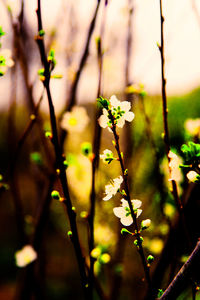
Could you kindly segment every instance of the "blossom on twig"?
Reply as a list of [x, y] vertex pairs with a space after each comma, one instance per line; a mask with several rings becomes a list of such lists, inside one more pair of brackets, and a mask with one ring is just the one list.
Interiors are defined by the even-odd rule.
[[[113, 210], [114, 214], [119, 218], [120, 218], [120, 222], [125, 226], [128, 226], [132, 224], [133, 222], [133, 217], [132, 219], [130, 208], [128, 203], [129, 202], [124, 199], [121, 199], [122, 206], [118, 207], [115, 207]], [[142, 212], [142, 209], [138, 209], [140, 208], [142, 203], [141, 201], [136, 199], [137, 200], [131, 200], [131, 201], [133, 208], [134, 212], [136, 213], [136, 217], [139, 217]]]
[[102, 199], [105, 201], [106, 201], [112, 198], [112, 196], [114, 196], [120, 188], [120, 186], [123, 181], [123, 177], [121, 176], [120, 176], [116, 178], [111, 181], [111, 184], [105, 186], [105, 192], [106, 196]]
[[109, 109], [114, 119], [116, 126], [121, 128], [124, 126], [125, 122], [126, 121], [131, 122], [134, 118], [134, 113], [130, 111], [131, 107], [131, 106], [130, 102], [126, 101], [119, 101], [115, 95], [113, 95], [109, 100], [109, 105], [108, 109], [104, 108], [103, 109], [103, 115], [100, 116], [99, 121], [99, 125], [103, 128], [112, 127], [112, 121], [110, 118], [109, 111]]
[[104, 153], [100, 155], [100, 157], [105, 164], [109, 164], [113, 161], [111, 160], [114, 160], [113, 154], [111, 150], [106, 149], [102, 152]]

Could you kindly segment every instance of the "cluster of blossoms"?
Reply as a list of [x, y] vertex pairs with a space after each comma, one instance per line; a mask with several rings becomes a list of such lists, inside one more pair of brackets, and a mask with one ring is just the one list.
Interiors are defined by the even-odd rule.
[[[126, 121], [131, 122], [134, 118], [134, 113], [130, 111], [131, 107], [130, 102], [126, 101], [120, 101], [113, 95], [109, 100], [102, 98], [98, 99], [103, 108], [103, 115], [100, 116], [99, 121], [100, 127], [107, 128], [112, 131], [112, 127], [115, 126], [122, 128]], [[125, 226], [129, 226], [133, 223], [133, 219], [128, 201], [122, 198], [120, 207], [115, 207], [113, 210], [114, 214], [119, 218], [121, 223]], [[126, 195], [126, 192], [124, 190], [120, 191], [120, 187], [123, 181], [123, 177], [119, 176], [111, 181], [111, 184], [105, 186], [105, 195], [103, 199], [105, 201], [111, 199], [119, 191], [122, 195]], [[103, 162], [109, 164], [115, 159], [111, 150], [106, 149], [100, 156]], [[142, 212], [142, 209], [140, 209], [142, 202], [139, 200], [135, 199], [131, 201], [133, 211], [136, 217], [139, 217]], [[151, 221], [148, 219], [142, 221], [141, 226], [142, 231], [150, 226]]]

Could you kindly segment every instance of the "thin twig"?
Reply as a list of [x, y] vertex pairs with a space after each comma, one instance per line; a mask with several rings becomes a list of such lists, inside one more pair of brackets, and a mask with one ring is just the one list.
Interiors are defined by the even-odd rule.
[[[168, 112], [167, 103], [166, 88], [165, 67], [164, 46], [164, 18], [162, 10], [162, 0], [159, 0], [160, 4], [160, 10], [161, 30], [161, 43], [159, 46], [160, 53], [161, 57], [161, 67], [162, 87], [162, 97], [163, 117], [164, 137], [164, 141], [166, 154], [168, 161], [168, 166], [169, 166], [170, 160], [169, 154], [170, 152], [170, 141], [169, 137], [168, 120]], [[176, 204], [180, 215], [182, 220], [183, 225], [188, 242], [189, 247], [191, 248], [191, 243], [190, 238], [187, 227], [185, 218], [183, 205], [180, 198], [179, 198], [176, 181], [173, 179], [171, 180], [172, 184], [172, 193]], [[171, 168], [169, 167], [169, 172], [171, 178]]]
[[[78, 264], [81, 277], [81, 281], [84, 293], [85, 299], [88, 299], [89, 284], [87, 276], [85, 267], [85, 263], [82, 252], [80, 244], [76, 222], [76, 215], [73, 209], [72, 210], [72, 205], [69, 192], [68, 187], [65, 168], [63, 162], [63, 158], [58, 138], [58, 135], [56, 121], [54, 106], [52, 100], [49, 83], [50, 83], [50, 66], [46, 56], [44, 42], [42, 37], [38, 37], [37, 41], [40, 53], [42, 63], [44, 67], [44, 73], [45, 79], [43, 83], [47, 93], [50, 115], [51, 126], [53, 135], [52, 140], [54, 147], [56, 158], [56, 165], [60, 172], [59, 177], [62, 187], [64, 196], [64, 200], [63, 202], [67, 209], [70, 225], [72, 233], [72, 238], [71, 238], [74, 248]], [[42, 25], [41, 10], [41, 4], [40, 0], [37, 1], [38, 6], [36, 11], [37, 15], [38, 27], [38, 32], [43, 29]]]
[[[126, 52], [125, 58], [126, 58], [124, 74], [125, 82], [125, 90], [131, 83], [130, 68], [131, 64], [132, 50], [132, 32], [133, 14], [134, 10], [133, 5], [133, 0], [128, 0], [128, 9], [129, 9], [127, 29]], [[131, 174], [131, 161], [133, 150], [134, 145], [133, 140], [133, 129], [130, 123], [125, 125], [123, 138], [124, 150], [125, 163], [127, 166]], [[118, 222], [118, 227], [117, 242], [116, 244], [114, 258], [113, 257], [114, 264], [119, 264], [123, 263], [126, 240], [121, 234], [120, 230], [121, 226]], [[120, 296], [120, 291], [122, 280], [122, 272], [113, 272], [112, 284], [110, 290], [110, 300], [117, 300]], [[125, 92], [125, 100], [133, 103], [133, 95], [129, 94]], [[133, 183], [129, 176], [129, 185], [130, 191]]]
[[[95, 126], [93, 142], [93, 151], [94, 157], [92, 161], [92, 179], [90, 199], [90, 210], [88, 218], [89, 227], [90, 231], [89, 236], [89, 255], [94, 247], [94, 225], [96, 197], [95, 186], [95, 181], [96, 173], [99, 163], [99, 156], [101, 137], [101, 133], [102, 131], [100, 125], [99, 127], [98, 119], [100, 116], [101, 112], [99, 108], [96, 109], [95, 120]], [[102, 78], [103, 62], [103, 58], [102, 43], [104, 34], [106, 19], [106, 15], [107, 1], [105, 1], [101, 27], [100, 36], [98, 40], [97, 41], [97, 53], [99, 72], [99, 80], [98, 84], [97, 99], [101, 94], [102, 96]], [[89, 277], [91, 288], [92, 298], [93, 296], [93, 292], [94, 270], [94, 262], [95, 262], [94, 258], [90, 255], [90, 264]]]
[[135, 213], [134, 212], [129, 190], [128, 179], [128, 175], [125, 168], [124, 163], [121, 152], [119, 142], [119, 136], [116, 131], [116, 126], [114, 118], [110, 109], [108, 110], [109, 118], [112, 123], [112, 131], [114, 136], [115, 142], [115, 146], [118, 156], [122, 173], [122, 175], [124, 183], [125, 193], [126, 193], [125, 197], [128, 203], [130, 210], [131, 216], [133, 220], [135, 237], [136, 237], [137, 241], [138, 252], [139, 252], [142, 262], [144, 270], [146, 280], [148, 285], [149, 293], [149, 297], [151, 298], [152, 293], [151, 280], [149, 271], [149, 267], [147, 266], [147, 262], [145, 257], [141, 239], [140, 231], [137, 222], [137, 217]]
[[200, 241], [198, 241], [196, 246], [192, 253], [187, 261], [182, 267], [171, 283], [165, 291], [163, 295], [159, 298], [160, 300], [171, 299], [176, 299], [183, 289], [184, 289], [185, 285], [192, 274], [193, 269], [198, 267], [199, 266], [200, 254]]
[[[93, 17], [90, 24], [88, 32], [85, 46], [80, 62], [77, 72], [76, 72], [74, 80], [71, 87], [69, 97], [67, 97], [67, 99], [65, 107], [65, 111], [71, 111], [72, 107], [75, 105], [76, 101], [76, 94], [79, 81], [84, 67], [89, 54], [89, 48], [91, 40], [92, 35], [95, 27], [97, 16], [101, 0], [95, 0], [98, 2], [97, 3]], [[67, 132], [64, 130], [62, 130], [61, 135], [61, 146], [62, 146], [67, 135]]]

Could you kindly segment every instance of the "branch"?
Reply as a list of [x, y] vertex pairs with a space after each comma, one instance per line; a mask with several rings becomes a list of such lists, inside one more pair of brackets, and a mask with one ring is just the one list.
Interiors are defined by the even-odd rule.
[[[89, 47], [91, 40], [92, 34], [94, 30], [96, 21], [97, 15], [101, 0], [97, 0], [97, 4], [96, 7], [92, 20], [90, 24], [89, 30], [87, 36], [85, 47], [82, 55], [78, 69], [75, 75], [75, 78], [72, 84], [70, 91], [69, 100], [68, 98], [66, 102], [66, 106], [65, 110], [67, 111], [71, 111], [72, 107], [75, 105], [76, 99], [76, 94], [79, 81], [89, 53]], [[62, 130], [61, 135], [61, 144], [62, 146], [66, 137], [67, 133], [65, 130]]]
[[[88, 218], [89, 228], [90, 228], [89, 239], [89, 244], [90, 266], [89, 275], [91, 287], [91, 294], [93, 290], [94, 272], [94, 264], [95, 260], [94, 259], [90, 254], [92, 250], [94, 247], [94, 224], [95, 212], [96, 196], [95, 185], [96, 173], [99, 163], [99, 156], [101, 137], [101, 133], [102, 131], [100, 126], [99, 125], [98, 120], [100, 116], [101, 112], [99, 108], [96, 109], [95, 120], [95, 125], [93, 141], [93, 151], [94, 157], [92, 161], [92, 181], [91, 185], [90, 204], [90, 210]], [[99, 80], [98, 84], [97, 99], [102, 93], [102, 77], [103, 63], [103, 59], [102, 42], [104, 34], [106, 19], [106, 11], [107, 3], [105, 0], [105, 2], [102, 20], [100, 36], [97, 42], [97, 55], [99, 71]]]
[[187, 261], [182, 267], [171, 283], [165, 291], [163, 295], [159, 298], [160, 300], [171, 299], [177, 299], [178, 295], [180, 294], [184, 287], [187, 282], [190, 279], [193, 268], [196, 268], [198, 264], [199, 266], [200, 256], [200, 241], [198, 241], [196, 246], [192, 253]]
[[[68, 188], [68, 186], [65, 167], [63, 163], [63, 158], [61, 149], [58, 138], [58, 134], [57, 129], [55, 112], [50, 90], [50, 74], [51, 72], [49, 63], [46, 56], [44, 43], [43, 38], [37, 37], [37, 42], [39, 49], [41, 60], [44, 67], [44, 73], [45, 79], [43, 83], [47, 93], [50, 115], [51, 126], [53, 135], [52, 140], [54, 147], [56, 158], [56, 166], [59, 171], [59, 178], [63, 189], [64, 199], [63, 203], [66, 207], [69, 219], [71, 229], [72, 233], [72, 238], [71, 238], [74, 248], [81, 278], [81, 281], [84, 293], [85, 299], [89, 299], [88, 297], [89, 285], [85, 267], [85, 262], [83, 257], [79, 239], [76, 221], [76, 214], [72, 208], [72, 204]], [[43, 29], [42, 25], [41, 10], [41, 5], [40, 0], [37, 0], [38, 6], [36, 11], [37, 15], [38, 25], [38, 32]]]
[[[162, 10], [162, 0], [159, 0], [160, 4], [160, 8], [161, 34], [161, 45], [158, 46], [160, 51], [161, 59], [161, 67], [162, 87], [162, 97], [163, 117], [164, 136], [164, 140], [166, 155], [168, 160], [168, 164], [170, 177], [171, 177], [171, 168], [169, 167], [170, 159], [169, 155], [170, 149], [169, 129], [168, 128], [168, 112], [167, 103], [166, 88], [165, 67], [164, 46], [164, 18]], [[180, 215], [182, 220], [183, 227], [188, 241], [188, 244], [191, 248], [191, 243], [189, 234], [187, 229], [184, 212], [183, 207], [183, 205], [179, 197], [177, 189], [177, 184], [175, 180], [173, 178], [172, 183], [172, 193], [176, 204]]]

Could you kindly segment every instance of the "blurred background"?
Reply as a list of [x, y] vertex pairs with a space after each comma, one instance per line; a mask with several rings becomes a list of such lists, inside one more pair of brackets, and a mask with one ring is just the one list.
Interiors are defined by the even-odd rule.
[[[84, 151], [85, 142], [92, 144], [94, 132], [96, 105], [99, 83], [99, 66], [97, 47], [100, 38], [102, 49], [101, 57], [103, 64], [100, 91], [106, 97], [116, 94], [120, 100], [129, 100], [132, 104], [132, 111], [136, 114], [133, 123], [120, 132], [121, 141], [130, 173], [130, 184], [133, 199], [141, 199], [143, 212], [140, 220], [150, 218], [153, 224], [144, 234], [144, 245], [146, 253], [154, 255], [156, 259], [151, 268], [151, 275], [155, 271], [169, 235], [177, 216], [175, 204], [169, 189], [169, 177], [162, 136], [163, 130], [161, 92], [161, 69], [160, 54], [157, 43], [160, 43], [160, 29], [159, 0], [109, 0], [107, 4], [102, 0], [98, 8], [96, 0], [44, 0], [41, 1], [43, 26], [45, 33], [44, 39], [47, 52], [51, 49], [55, 50], [56, 65], [52, 75], [63, 78], [52, 78], [50, 85], [60, 133], [60, 121], [71, 100], [71, 92], [80, 70], [80, 75], [76, 89], [74, 105], [83, 106], [86, 110], [89, 120], [79, 133], [68, 130], [63, 149], [69, 164], [67, 172], [71, 197], [77, 212], [77, 221], [84, 252], [88, 261], [88, 232], [87, 215], [90, 208], [91, 176], [91, 160]], [[10, 49], [13, 64], [0, 79], [0, 152], [1, 156], [0, 171], [2, 175], [0, 186], [0, 234], [1, 238], [0, 257], [1, 271], [0, 300], [23, 299], [22, 293], [30, 268], [21, 269], [16, 266], [15, 252], [33, 241], [41, 212], [45, 205], [45, 221], [42, 227], [38, 258], [34, 268], [37, 281], [32, 283], [39, 291], [39, 295], [33, 291], [32, 299], [83, 299], [77, 264], [72, 245], [67, 235], [69, 228], [68, 220], [64, 207], [49, 196], [53, 188], [62, 192], [61, 187], [53, 171], [54, 152], [50, 140], [46, 139], [44, 133], [51, 129], [48, 113], [48, 103], [38, 71], [42, 67], [36, 40], [37, 33], [36, 0], [24, 1], [23, 11], [21, 1], [14, 0], [6, 1], [0, 0], [0, 25], [5, 33], [1, 38], [0, 54], [4, 49]], [[174, 152], [181, 157], [181, 145], [191, 140], [199, 142], [200, 88], [200, 4], [198, 0], [170, 0], [163, 2], [165, 45], [165, 55], [169, 119], [170, 144]], [[144, 299], [146, 284], [143, 279], [143, 270], [140, 263], [140, 258], [131, 239], [120, 236], [121, 225], [113, 213], [113, 207], [119, 206], [120, 196], [107, 202], [102, 201], [106, 185], [111, 178], [116, 178], [120, 172], [117, 162], [107, 166], [100, 162], [96, 183], [97, 199], [95, 221], [95, 245], [102, 254], [109, 254], [108, 262], [96, 258], [95, 273], [106, 295], [110, 295], [110, 299]], [[173, 251], [162, 271], [158, 285], [164, 289], [175, 274], [189, 253], [180, 229], [177, 224]], [[199, 204], [199, 189], [192, 186], [194, 203], [188, 209], [187, 221], [190, 226], [192, 243], [195, 244], [199, 234], [198, 215]], [[102, 133], [100, 152], [107, 148], [113, 150], [112, 135], [104, 129]], [[180, 169], [179, 183], [179, 193], [183, 198], [190, 185]], [[190, 287], [181, 294], [180, 299], [192, 299]], [[94, 17], [95, 22], [90, 36], [91, 23]], [[100, 299], [99, 294], [95, 292], [95, 299]], [[81, 67], [85, 52], [87, 57]], [[39, 114], [36, 108], [39, 103]]]

